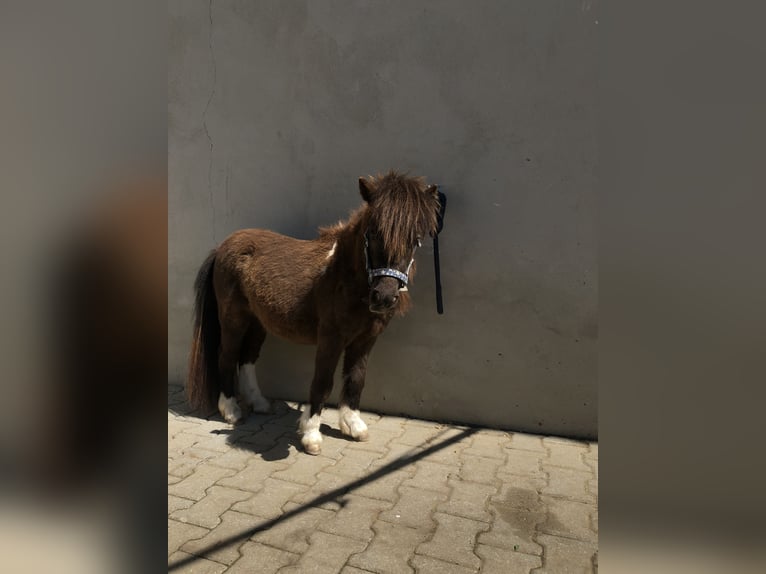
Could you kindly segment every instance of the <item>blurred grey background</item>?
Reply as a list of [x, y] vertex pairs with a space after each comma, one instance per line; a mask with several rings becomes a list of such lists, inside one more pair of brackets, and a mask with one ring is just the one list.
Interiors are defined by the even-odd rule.
[[[509, 429], [590, 438], [597, 437], [597, 257], [595, 207], [597, 156], [596, 111], [598, 19], [595, 2], [502, 3], [497, 1], [420, 3], [193, 1], [169, 2], [168, 137], [169, 154], [168, 365], [170, 382], [183, 382], [191, 336], [192, 282], [206, 254], [233, 230], [258, 226], [302, 238], [313, 238], [318, 226], [334, 223], [360, 204], [357, 177], [393, 169], [425, 176], [447, 194], [449, 204], [440, 243], [445, 314], [436, 314], [431, 242], [418, 252], [418, 273], [410, 290], [416, 307], [404, 318], [395, 320], [372, 351], [362, 409]], [[313, 349], [267, 338], [257, 369], [266, 396], [305, 402], [313, 368]]]

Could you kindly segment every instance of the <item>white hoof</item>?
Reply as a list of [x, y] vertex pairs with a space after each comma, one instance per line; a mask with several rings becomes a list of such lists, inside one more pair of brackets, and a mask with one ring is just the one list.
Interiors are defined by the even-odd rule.
[[310, 417], [310, 408], [308, 405], [303, 412], [299, 422], [299, 433], [302, 434], [301, 442], [306, 452], [312, 455], [318, 455], [321, 451], [322, 437], [320, 431], [321, 415], [317, 414]]
[[219, 395], [218, 406], [218, 410], [225, 421], [233, 425], [237, 423], [242, 417], [242, 413], [235, 397], [226, 398], [222, 391]]
[[368, 427], [361, 418], [358, 410], [353, 410], [344, 405], [339, 408], [339, 426], [342, 433], [353, 438], [358, 441], [364, 442], [369, 440], [369, 436]]
[[305, 433], [301, 439], [301, 442], [307, 454], [316, 455], [320, 454], [321, 450], [322, 437], [319, 431], [312, 431], [306, 435]]

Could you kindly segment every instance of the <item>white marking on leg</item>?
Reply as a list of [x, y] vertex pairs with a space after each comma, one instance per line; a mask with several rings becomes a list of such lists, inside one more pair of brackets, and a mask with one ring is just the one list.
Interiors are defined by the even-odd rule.
[[337, 241], [335, 242], [334, 242], [332, 247], [325, 258], [329, 260], [334, 254], [337, 246]]
[[301, 441], [307, 453], [314, 455], [319, 454], [321, 450], [322, 437], [320, 432], [321, 418], [321, 414], [310, 415], [310, 405], [307, 405], [301, 416], [299, 423], [299, 431], [302, 435]]
[[226, 422], [234, 424], [241, 418], [242, 414], [239, 406], [235, 397], [226, 398], [223, 392], [219, 393], [218, 406], [219, 411]]
[[347, 405], [341, 405], [339, 409], [339, 426], [342, 433], [359, 441], [365, 441], [369, 440], [368, 427], [361, 418], [359, 410], [353, 410]]
[[267, 413], [271, 411], [271, 402], [263, 396], [257, 381], [255, 367], [255, 363], [247, 363], [239, 366], [239, 390], [246, 403], [252, 407], [252, 411], [258, 413]]

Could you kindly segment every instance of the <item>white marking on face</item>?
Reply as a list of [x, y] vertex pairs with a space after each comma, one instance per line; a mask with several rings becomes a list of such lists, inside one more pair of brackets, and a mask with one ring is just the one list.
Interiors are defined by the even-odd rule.
[[329, 260], [334, 254], [337, 246], [337, 241], [335, 242], [334, 242], [332, 247], [325, 258]]
[[358, 410], [353, 410], [346, 405], [341, 405], [339, 409], [339, 426], [342, 433], [359, 441], [365, 441], [369, 440], [368, 427], [361, 418]]
[[242, 416], [241, 410], [235, 397], [226, 398], [223, 392], [219, 393], [218, 405], [218, 409], [224, 419], [227, 422], [234, 425]]
[[257, 381], [255, 367], [255, 363], [247, 363], [239, 366], [239, 390], [246, 403], [252, 407], [253, 412], [260, 413], [270, 412], [271, 406], [270, 401], [263, 396]]
[[321, 414], [310, 415], [310, 407], [308, 404], [300, 417], [299, 424], [299, 431], [302, 435], [301, 441], [307, 453], [314, 455], [318, 454], [321, 450], [322, 437], [320, 432], [321, 418]]

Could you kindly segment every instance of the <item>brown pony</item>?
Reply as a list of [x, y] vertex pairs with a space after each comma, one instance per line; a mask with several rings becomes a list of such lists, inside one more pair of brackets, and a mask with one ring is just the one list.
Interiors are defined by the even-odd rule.
[[209, 407], [216, 401], [223, 418], [234, 425], [243, 415], [237, 403], [237, 394], [257, 412], [268, 410], [271, 404], [261, 395], [255, 375], [255, 363], [268, 332], [292, 342], [317, 345], [314, 374], [310, 390], [310, 406], [305, 409], [298, 424], [304, 448], [310, 455], [321, 452], [320, 414], [333, 386], [333, 376], [340, 357], [344, 354], [339, 426], [342, 433], [364, 442], [369, 434], [358, 410], [365, 379], [368, 356], [377, 339], [394, 315], [404, 313], [410, 304], [406, 286], [413, 273], [414, 253], [423, 237], [436, 232], [440, 203], [436, 185], [427, 186], [422, 178], [407, 177], [392, 171], [385, 175], [359, 179], [360, 191], [365, 203], [345, 221], [321, 230], [317, 240], [300, 240], [266, 230], [250, 229], [234, 232], [205, 259], [196, 279], [195, 321], [187, 388], [190, 403], [195, 407]]

